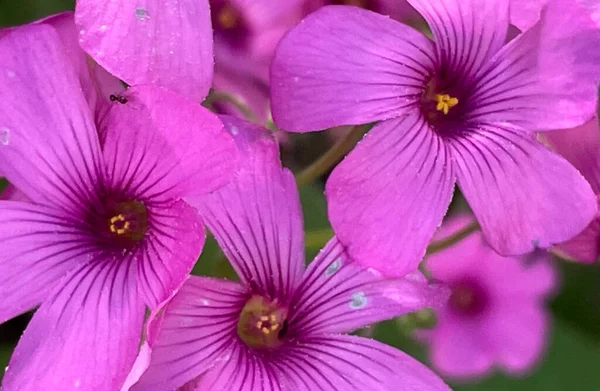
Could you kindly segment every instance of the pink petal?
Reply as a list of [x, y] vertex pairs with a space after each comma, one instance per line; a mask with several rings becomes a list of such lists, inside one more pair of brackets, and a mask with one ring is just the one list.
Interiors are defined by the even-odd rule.
[[79, 45], [79, 33], [75, 24], [73, 12], [63, 12], [49, 17], [36, 22], [46, 24], [52, 26], [58, 33], [64, 48], [64, 52], [71, 62], [76, 70], [80, 83], [91, 109], [98, 114], [102, 113], [107, 109], [110, 94], [115, 94], [120, 93], [124, 90], [124, 86], [118, 79], [111, 75], [89, 58]]
[[347, 246], [350, 257], [362, 264], [374, 268], [387, 275], [400, 276], [415, 270], [425, 251], [428, 242], [445, 214], [452, 195], [454, 183], [454, 173], [445, 144], [417, 113], [396, 119], [388, 120], [376, 125], [344, 160], [335, 168], [326, 185], [326, 192], [329, 208], [329, 217], [336, 235]]
[[1, 193], [0, 195], [0, 199], [5, 200], [15, 201], [30, 202], [30, 201], [26, 195], [15, 187], [15, 186], [11, 184], [7, 184], [7, 185]]
[[201, 277], [191, 276], [174, 296], [160, 308], [153, 312], [148, 327], [149, 346], [151, 350], [150, 365], [131, 391], [171, 390], [181, 386], [203, 374], [221, 362], [228, 360], [237, 341], [237, 325], [239, 313], [247, 300], [247, 295], [243, 287], [236, 283]]
[[183, 282], [195, 264], [201, 252], [205, 238], [204, 228], [196, 210], [184, 202], [180, 201], [172, 201], [166, 205], [148, 206], [148, 211], [151, 221], [151, 225], [144, 239], [143, 245], [132, 255], [137, 266], [138, 278], [138, 288], [146, 304], [152, 309], [171, 295]]
[[341, 243], [334, 236], [308, 268], [291, 305], [293, 316], [290, 320], [289, 334], [301, 335], [349, 332], [361, 327], [429, 306], [435, 306], [447, 298], [439, 288], [429, 286], [427, 279], [419, 272], [412, 273], [403, 278], [387, 279], [374, 270], [365, 268], [348, 258]]
[[600, 222], [596, 218], [589, 226], [576, 236], [565, 242], [556, 245], [553, 249], [558, 255], [569, 259], [586, 263], [594, 263], [600, 255]]
[[548, 327], [548, 320], [542, 305], [516, 305], [516, 303], [507, 303], [506, 307], [494, 313], [486, 323], [486, 332], [490, 344], [490, 348], [494, 350], [497, 362], [510, 374], [522, 374], [532, 367], [535, 362], [540, 359], [547, 341]]
[[272, 363], [262, 355], [257, 354], [242, 343], [236, 343], [233, 348], [229, 359], [221, 363], [217, 366], [206, 373], [196, 382], [194, 390], [224, 390], [247, 391], [277, 391], [282, 390], [281, 384], [282, 382], [276, 375]]
[[576, 2], [563, 2], [559, 0], [550, 0], [547, 9], [539, 23], [512, 41], [485, 67], [478, 73], [479, 86], [472, 98], [473, 104], [472, 119], [489, 123], [500, 122], [510, 122], [530, 131], [559, 129], [575, 127], [591, 119], [595, 112], [596, 106], [597, 84], [600, 79], [600, 68], [596, 67], [600, 59], [600, 30], [593, 22], [588, 11]]
[[520, 130], [506, 125], [482, 125], [467, 132], [461, 137], [450, 141], [458, 174], [458, 184], [478, 219], [486, 239], [495, 250], [505, 255], [526, 253], [537, 247], [544, 248], [573, 237], [585, 228], [597, 212], [596, 198], [590, 186], [576, 170], [562, 158], [551, 152], [540, 143]]
[[480, 321], [470, 323], [466, 323], [456, 318], [452, 317], [444, 319], [439, 319], [438, 324], [431, 334], [430, 339], [431, 348], [430, 359], [433, 366], [438, 372], [448, 376], [466, 378], [485, 374], [489, 371], [494, 363], [493, 351], [487, 350], [488, 342], [481, 332], [482, 328]]
[[0, 323], [5, 321], [40, 304], [69, 271], [88, 260], [88, 255], [93, 250], [86, 233], [76, 230], [69, 225], [72, 218], [68, 215], [46, 207], [15, 201], [0, 201], [0, 240], [3, 246], [0, 255]]
[[373, 340], [354, 336], [342, 335], [312, 337], [287, 347], [285, 356], [280, 358], [275, 367], [281, 372], [282, 389], [300, 391], [324, 390], [328, 391], [347, 390], [371, 390], [392, 391], [399, 390], [408, 391], [451, 390], [448, 386], [430, 370], [413, 358], [396, 349]]
[[165, 2], [160, 0], [143, 0], [139, 1], [119, 0], [106, 4], [91, 0], [81, 0], [77, 2], [75, 17], [80, 30], [80, 43], [84, 50], [97, 62], [110, 72], [131, 85], [152, 83], [173, 89], [197, 101], [201, 101], [206, 95], [210, 87], [213, 71], [212, 33], [208, 1]]
[[237, 152], [231, 136], [223, 130], [223, 125], [217, 116], [190, 100], [163, 88], [152, 86], [141, 86], [128, 89], [122, 96], [128, 101], [124, 105], [115, 101], [104, 123], [107, 133], [104, 152], [113, 186], [117, 186], [134, 194], [145, 197], [177, 198], [189, 195], [201, 195], [215, 190], [230, 181], [237, 167]]
[[600, 194], [600, 129], [597, 118], [594, 118], [583, 125], [569, 129], [564, 129], [546, 132], [540, 134], [542, 141], [546, 143], [555, 151], [566, 159], [576, 168], [577, 168], [588, 181], [596, 194]]
[[510, 0], [510, 21], [522, 31], [526, 30], [533, 26], [540, 18], [542, 10], [549, 0]]
[[225, 187], [207, 196], [189, 199], [190, 203], [197, 208], [209, 228], [213, 233], [240, 277], [242, 283], [261, 291], [271, 297], [289, 297], [302, 276], [304, 260], [302, 218], [298, 194], [293, 175], [281, 166], [277, 144], [268, 131], [251, 123], [231, 117], [223, 116], [223, 120], [227, 129], [233, 134], [241, 154], [241, 167], [234, 181]]
[[433, 71], [434, 63], [433, 45], [425, 36], [410, 28], [387, 17], [354, 7], [326, 6], [311, 14], [285, 36], [279, 45], [271, 69], [271, 100], [274, 121], [282, 128], [291, 131], [314, 131], [338, 125], [364, 123], [395, 117], [406, 112], [407, 107], [418, 103], [424, 86]]
[[439, 69], [456, 79], [472, 77], [504, 44], [508, 29], [508, 22], [509, 0], [408, 0], [411, 5], [426, 19], [434, 35], [437, 54], [437, 65]]
[[34, 202], [52, 204], [71, 211], [83, 208], [94, 196], [91, 191], [97, 183], [102, 157], [91, 113], [78, 80], [76, 71], [64, 53], [65, 49], [56, 31], [49, 26], [38, 24], [23, 26], [12, 30], [0, 38], [0, 99], [3, 103], [0, 107], [0, 165], [5, 176]]
[[8, 390], [37, 391], [43, 389], [62, 390], [79, 388], [87, 390], [105, 389], [116, 390], [121, 387], [134, 361], [138, 349], [144, 315], [144, 305], [136, 293], [135, 274], [129, 264], [103, 259], [77, 268], [65, 279], [65, 285], [56, 290], [50, 299], [41, 306], [32, 319], [15, 350], [3, 379], [3, 387]]

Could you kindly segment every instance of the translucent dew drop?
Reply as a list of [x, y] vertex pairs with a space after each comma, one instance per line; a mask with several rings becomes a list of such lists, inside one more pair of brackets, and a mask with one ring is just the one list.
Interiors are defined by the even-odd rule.
[[339, 258], [338, 258], [335, 260], [326, 268], [325, 272], [325, 276], [328, 277], [334, 274], [341, 268], [342, 264], [342, 260]]
[[350, 308], [355, 310], [363, 308], [367, 305], [368, 301], [367, 297], [364, 292], [360, 291], [353, 293], [349, 304]]
[[148, 12], [145, 8], [141, 7], [136, 7], [135, 11], [135, 15], [137, 19], [141, 21], [145, 21], [149, 19], [150, 17]]
[[6, 127], [0, 127], [0, 144], [5, 146], [10, 144], [10, 129]]

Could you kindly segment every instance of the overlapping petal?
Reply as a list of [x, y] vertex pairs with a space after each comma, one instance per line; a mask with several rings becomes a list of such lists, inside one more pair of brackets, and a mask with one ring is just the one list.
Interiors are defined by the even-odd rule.
[[0, 164], [4, 175], [33, 201], [54, 205], [74, 213], [80, 212], [83, 207], [95, 201], [95, 197], [91, 190], [98, 183], [102, 158], [92, 116], [74, 67], [64, 55], [64, 47], [56, 31], [52, 27], [42, 24], [35, 24], [13, 29], [0, 39], [0, 99], [3, 103], [0, 107]]
[[425, 36], [409, 27], [381, 15], [354, 7], [326, 6], [311, 14], [285, 36], [279, 45], [271, 67], [271, 101], [274, 121], [283, 129], [297, 132], [318, 130], [338, 125], [366, 123], [398, 116], [409, 110], [414, 110], [420, 98], [424, 86], [433, 72], [435, 57], [433, 45]]
[[474, 76], [481, 67], [501, 49], [506, 39], [508, 28], [509, 0], [407, 0], [426, 19], [434, 35], [437, 55], [437, 66], [439, 71], [443, 73], [442, 78], [446, 75], [452, 78], [451, 82], [463, 79], [462, 82]]
[[72, 227], [73, 217], [49, 208], [28, 203], [13, 201], [0, 201], [0, 238], [2, 238], [2, 250], [0, 256], [0, 323], [5, 321], [38, 305], [45, 300], [57, 283], [63, 280], [69, 271], [88, 261], [94, 250], [85, 233]]
[[591, 263], [595, 262], [600, 254], [600, 222], [596, 219], [585, 229], [579, 234], [565, 242], [556, 245], [553, 249], [557, 254], [563, 257], [574, 260], [587, 263]]
[[297, 190], [293, 176], [288, 170], [281, 167], [277, 145], [273, 137], [264, 129], [232, 117], [222, 116], [226, 127], [230, 131], [237, 143], [243, 163], [235, 179], [228, 185], [214, 193], [201, 198], [190, 198], [189, 202], [198, 209], [210, 230], [215, 236], [243, 282], [254, 289], [271, 297], [288, 298], [301, 278], [304, 260], [302, 218]]
[[429, 306], [436, 306], [446, 299], [445, 290], [429, 285], [425, 277], [416, 271], [402, 278], [387, 279], [378, 272], [352, 261], [347, 255], [342, 244], [334, 236], [308, 268], [292, 302], [289, 335], [303, 335], [350, 332], [357, 328]]
[[128, 101], [124, 104], [115, 101], [103, 124], [106, 128], [106, 139], [103, 150], [112, 187], [120, 189], [123, 194], [130, 194], [147, 199], [156, 198], [163, 199], [205, 194], [222, 186], [231, 180], [238, 164], [237, 151], [232, 136], [223, 130], [223, 126], [218, 117], [191, 100], [164, 88], [149, 85], [130, 88], [121, 96]]
[[349, 255], [358, 262], [389, 275], [401, 276], [415, 270], [425, 251], [427, 244], [446, 212], [451, 198], [455, 179], [449, 153], [443, 140], [429, 126], [417, 112], [400, 118], [384, 121], [375, 126], [343, 161], [335, 168], [326, 185], [329, 215], [335, 234], [348, 248]]
[[221, 363], [230, 359], [232, 352], [238, 343], [236, 329], [239, 314], [249, 295], [241, 285], [232, 282], [193, 276], [186, 281], [178, 292], [164, 306], [153, 313], [148, 326], [148, 339], [150, 351], [150, 359], [148, 369], [130, 391], [175, 389], [195, 379], [214, 367], [218, 367]]
[[138, 349], [144, 315], [144, 306], [136, 291], [135, 271], [130, 263], [121, 263], [103, 259], [98, 259], [74, 270], [34, 315], [15, 350], [3, 379], [3, 388], [10, 390], [35, 391], [43, 389], [63, 389], [67, 387], [91, 390], [120, 389], [134, 361]]
[[437, 390], [451, 390], [448, 386], [430, 370], [418, 361], [396, 349], [376, 341], [354, 336], [340, 335], [327, 335], [308, 338], [287, 347], [285, 356], [274, 365], [280, 373], [282, 389], [291, 389], [299, 391], [310, 391], [314, 390], [333, 391], [367, 390], [390, 391], [400, 389], [408, 391]]
[[593, 119], [582, 125], [575, 128], [558, 130], [541, 133], [540, 136], [543, 142], [547, 143], [551, 148], [570, 162], [574, 167], [578, 169], [590, 184], [596, 194], [600, 194], [600, 128], [598, 122], [598, 117]]
[[506, 125], [482, 125], [466, 132], [463, 137], [450, 140], [449, 144], [455, 161], [459, 186], [477, 217], [487, 241], [501, 254], [510, 255], [527, 253], [536, 247], [545, 248], [573, 237], [588, 225], [597, 212], [596, 198], [590, 186], [584, 179], [567, 161], [551, 152], [534, 138], [517, 128]]
[[542, 10], [549, 0], [510, 0], [510, 19], [511, 23], [523, 31], [528, 29], [531, 27], [540, 19]]
[[478, 85], [471, 98], [472, 108], [469, 119], [490, 123], [497, 122], [510, 122], [530, 131], [570, 128], [581, 125], [591, 119], [595, 112], [596, 107], [597, 85], [600, 80], [600, 69], [596, 66], [600, 60], [600, 29], [593, 23], [589, 11], [577, 2], [562, 2], [558, 0], [550, 0], [541, 20], [533, 27], [515, 39], [503, 48], [476, 77]]
[[157, 205], [148, 205], [149, 214], [151, 221], [150, 227], [141, 246], [131, 255], [137, 266], [138, 276], [138, 288], [146, 303], [152, 310], [171, 295], [183, 282], [197, 260], [201, 252], [205, 238], [204, 228], [196, 210], [183, 201], [179, 200]]
[[139, 1], [123, 0], [101, 3], [94, 0], [81, 0], [77, 2], [75, 16], [80, 32], [80, 43], [84, 50], [97, 62], [110, 72], [131, 85], [146, 84], [157, 84], [177, 91], [197, 101], [201, 101], [206, 95], [210, 87], [213, 73], [213, 57], [212, 34], [209, 5], [207, 0], [198, 1], [190, 0], [180, 1], [144, 0]]

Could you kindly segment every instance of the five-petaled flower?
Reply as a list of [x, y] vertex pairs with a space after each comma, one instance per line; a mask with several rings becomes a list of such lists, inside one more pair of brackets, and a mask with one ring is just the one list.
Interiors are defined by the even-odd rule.
[[234, 134], [240, 150], [242, 168], [234, 181], [212, 194], [190, 202], [198, 208], [237, 272], [241, 283], [203, 277], [191, 276], [176, 294], [151, 315], [147, 329], [147, 340], [130, 381], [143, 374], [131, 390], [164, 390], [187, 386], [191, 389], [212, 390], [398, 390], [448, 390], [447, 386], [423, 365], [396, 349], [373, 340], [343, 334], [359, 327], [438, 302], [446, 298], [446, 292], [429, 284], [418, 271], [404, 278], [385, 279], [377, 272], [354, 263], [347, 257], [342, 245], [333, 237], [305, 271], [302, 220], [298, 194], [292, 174], [281, 167], [276, 143], [266, 130], [232, 118], [224, 118], [225, 125]]
[[[431, 330], [424, 330], [423, 337], [429, 343], [431, 364], [442, 374], [453, 377], [472, 378], [486, 374], [497, 366], [512, 374], [523, 374], [533, 366], [543, 353], [548, 333], [548, 315], [544, 302], [556, 287], [556, 276], [547, 252], [541, 250], [522, 257], [502, 257], [486, 244], [481, 233], [476, 233], [443, 251], [425, 257], [425, 266], [433, 278], [447, 285], [452, 290], [447, 305], [438, 311], [436, 326]], [[449, 218], [435, 235], [445, 237], [466, 224], [471, 219], [467, 214]]]
[[154, 308], [180, 286], [197, 259], [204, 241], [204, 231], [196, 211], [182, 197], [207, 193], [227, 184], [237, 168], [237, 148], [219, 119], [196, 103], [164, 88], [149, 85], [130, 88], [112, 102], [98, 91], [100, 81], [77, 44], [77, 33], [69, 16], [60, 15], [42, 22], [0, 32], [0, 134], [0, 171], [22, 194], [19, 200], [0, 201], [0, 299], [0, 323], [40, 305], [15, 349], [3, 378], [3, 388], [7, 390], [64, 390], [79, 387], [86, 390], [115, 390], [121, 387], [137, 354], [146, 307]]
[[597, 213], [596, 198], [589, 185], [574, 168], [535, 139], [535, 131], [573, 127], [587, 121], [594, 114], [596, 84], [600, 79], [600, 32], [587, 9], [576, 2], [549, 1], [541, 20], [533, 27], [506, 44], [510, 0], [408, 0], [428, 21], [434, 40], [394, 20], [354, 7], [330, 6], [313, 13], [286, 35], [279, 46], [272, 66], [271, 83], [273, 117], [278, 126], [289, 131], [312, 131], [336, 126], [379, 121], [330, 176], [326, 188], [331, 223], [339, 240], [348, 246], [349, 254], [357, 261], [391, 275], [401, 275], [416, 268], [433, 233], [445, 215], [456, 181], [474, 212], [490, 245], [502, 254], [521, 254], [568, 239], [582, 230]]

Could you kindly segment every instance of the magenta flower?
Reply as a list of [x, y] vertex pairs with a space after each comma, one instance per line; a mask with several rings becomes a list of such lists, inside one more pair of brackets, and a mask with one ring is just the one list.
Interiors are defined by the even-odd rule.
[[[304, 16], [303, 4], [305, 0], [210, 0], [215, 44], [215, 77], [213, 85], [216, 90], [233, 94], [252, 110], [259, 122], [263, 123], [270, 117], [269, 100], [269, 67], [277, 45], [282, 36]], [[226, 114], [241, 115], [235, 108], [222, 105], [216, 108]]]
[[406, 0], [306, 0], [305, 2], [307, 11], [312, 12], [321, 7], [329, 5], [345, 5], [358, 7], [385, 15], [387, 15], [394, 19], [399, 21], [413, 19], [419, 17], [419, 14], [410, 6]]
[[[518, 258], [500, 256], [484, 242], [483, 235], [475, 234], [444, 251], [426, 257], [426, 266], [433, 278], [448, 284], [452, 292], [446, 307], [437, 313], [437, 325], [425, 334], [430, 346], [430, 361], [442, 374], [455, 377], [473, 377], [485, 374], [496, 366], [512, 374], [520, 374], [531, 368], [543, 352], [548, 330], [548, 320], [544, 301], [556, 286], [556, 277], [547, 253], [537, 252], [531, 255]], [[470, 219], [466, 215], [444, 224], [439, 233], [442, 237], [458, 228]]]
[[[564, 157], [580, 171], [590, 184], [596, 195], [600, 195], [600, 130], [597, 117], [585, 124], [572, 129], [558, 130], [544, 133], [542, 137], [555, 151]], [[598, 215], [580, 234], [565, 242], [557, 245], [553, 248], [557, 253], [564, 257], [578, 261], [589, 263], [595, 262], [600, 255], [600, 217]]]
[[571, 165], [536, 141], [534, 131], [571, 127], [587, 121], [594, 113], [596, 82], [600, 80], [600, 31], [576, 3], [551, 1], [540, 23], [505, 45], [508, 22], [508, 0], [409, 0], [430, 24], [435, 41], [404, 25], [383, 16], [354, 7], [328, 6], [310, 15], [283, 39], [273, 60], [271, 94], [274, 121], [283, 129], [302, 132], [342, 125], [380, 121], [332, 173], [326, 187], [330, 220], [337, 236], [356, 261], [397, 276], [415, 269], [432, 235], [447, 210], [456, 181], [473, 210], [490, 245], [502, 254], [519, 254], [563, 241], [579, 233], [597, 213], [596, 198], [589, 185]]
[[145, 307], [154, 308], [180, 286], [198, 257], [204, 241], [204, 231], [196, 212], [181, 197], [207, 193], [225, 184], [237, 168], [237, 150], [231, 137], [223, 131], [220, 120], [196, 103], [160, 87], [142, 86], [131, 88], [116, 98], [101, 116], [96, 110], [96, 79], [92, 78], [86, 61], [81, 61], [65, 30], [51, 23], [37, 23], [2, 32], [0, 44], [0, 170], [30, 201], [0, 200], [0, 241], [0, 323], [39, 306], [16, 348], [3, 378], [2, 389], [23, 391], [80, 389], [91, 390], [115, 390], [121, 387], [138, 351]]
[[131, 390], [169, 390], [184, 386], [200, 390], [384, 390], [448, 390], [447, 386], [424, 366], [396, 349], [366, 338], [341, 334], [362, 326], [438, 302], [443, 294], [438, 288], [429, 287], [422, 274], [414, 273], [402, 279], [382, 279], [378, 273], [351, 263], [342, 246], [334, 237], [305, 271], [304, 264], [302, 220], [298, 195], [292, 174], [280, 165], [276, 143], [267, 131], [231, 117], [225, 117], [224, 122], [234, 136], [243, 157], [241, 171], [232, 183], [195, 203], [240, 277], [240, 283], [202, 277], [191, 276], [176, 294], [151, 315], [147, 332], [148, 343], [143, 349], [132, 378], [142, 375]]
[[182, 1], [147, 0], [142, 1], [124, 0], [115, 0], [108, 2], [92, 0], [77, 0], [76, 5], [75, 19], [79, 29], [79, 40], [82, 47], [94, 60], [112, 74], [131, 85], [152, 83], [170, 88], [196, 100], [204, 99], [212, 82], [213, 70], [213, 44], [208, 0]]

